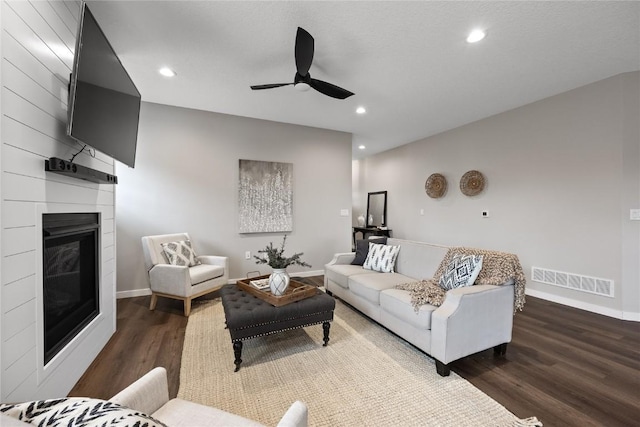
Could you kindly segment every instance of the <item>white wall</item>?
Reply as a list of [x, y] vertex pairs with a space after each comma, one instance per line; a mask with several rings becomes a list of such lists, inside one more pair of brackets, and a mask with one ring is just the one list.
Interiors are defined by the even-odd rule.
[[[2, 48], [1, 151], [1, 241], [0, 345], [1, 349], [0, 400], [7, 402], [66, 395], [106, 343], [115, 330], [115, 277], [114, 186], [100, 185], [43, 171], [45, 159], [53, 156], [68, 159], [82, 147], [66, 137], [67, 85], [71, 71], [81, 2], [6, 2], [1, 3]], [[41, 216], [43, 212], [84, 212], [101, 212], [101, 314], [44, 368], [42, 364], [43, 355], [42, 312], [42, 247]], [[114, 171], [114, 160], [98, 153], [95, 159], [83, 154], [75, 158], [77, 163], [109, 173]]]
[[[353, 188], [359, 188], [360, 199], [354, 201], [354, 211], [366, 206], [366, 192], [385, 190], [389, 191], [388, 224], [395, 237], [451, 245], [472, 246], [512, 252], [518, 255], [528, 277], [528, 293], [615, 317], [640, 320], [640, 221], [629, 221], [629, 208], [640, 208], [640, 189], [639, 72], [617, 76], [415, 142], [357, 162], [360, 171]], [[534, 282], [529, 278], [532, 266], [614, 280], [615, 297], [610, 298]], [[481, 170], [487, 181], [484, 192], [474, 197], [464, 196], [459, 189], [460, 178], [467, 170]], [[424, 191], [425, 181], [431, 173], [442, 173], [448, 180], [448, 191], [442, 199], [430, 199]], [[480, 217], [483, 210], [489, 210], [490, 218]]]
[[[334, 252], [350, 251], [351, 203], [351, 134], [149, 103], [143, 103], [141, 117], [135, 170], [118, 164], [117, 171], [119, 182], [116, 193], [118, 245], [118, 297], [141, 295], [148, 291], [148, 282], [143, 260], [140, 238], [145, 235], [179, 232], [189, 232], [198, 254], [214, 254], [228, 256], [230, 260], [230, 278], [246, 277], [248, 272], [258, 270], [265, 274], [270, 273], [270, 267], [244, 259], [245, 251], [251, 251], [253, 255], [272, 241], [276, 245], [280, 244], [284, 233], [256, 234], [238, 234], [238, 191], [239, 159], [244, 159], [293, 163], [294, 189], [294, 217], [293, 232], [288, 234], [286, 253], [304, 252], [303, 259], [312, 265], [311, 269], [294, 266], [288, 268], [290, 273], [322, 272], [325, 263], [330, 261]], [[348, 216], [339, 216], [342, 208], [350, 212]]]

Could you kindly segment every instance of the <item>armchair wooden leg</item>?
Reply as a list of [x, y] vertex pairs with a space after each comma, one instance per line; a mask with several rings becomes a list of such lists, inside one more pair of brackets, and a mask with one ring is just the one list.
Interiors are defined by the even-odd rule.
[[151, 311], [155, 310], [157, 302], [157, 295], [154, 293], [152, 293], [151, 298], [151, 300], [149, 308]]
[[191, 298], [189, 297], [184, 300], [184, 313], [187, 318], [190, 314], [191, 308]]

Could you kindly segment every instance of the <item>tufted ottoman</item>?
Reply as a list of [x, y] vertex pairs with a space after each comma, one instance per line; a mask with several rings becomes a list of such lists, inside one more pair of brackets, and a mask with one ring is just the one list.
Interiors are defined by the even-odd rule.
[[323, 346], [326, 346], [329, 340], [330, 321], [332, 321], [335, 304], [334, 298], [319, 290], [317, 295], [279, 307], [275, 307], [261, 299], [247, 293], [234, 284], [229, 284], [222, 287], [220, 291], [227, 324], [233, 345], [236, 366], [235, 373], [240, 369], [242, 348], [242, 340], [322, 323], [323, 327]]

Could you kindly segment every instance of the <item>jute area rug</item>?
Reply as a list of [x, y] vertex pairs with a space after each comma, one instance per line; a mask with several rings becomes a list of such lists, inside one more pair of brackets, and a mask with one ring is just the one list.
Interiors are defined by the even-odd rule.
[[342, 303], [338, 300], [331, 328], [329, 345], [322, 348], [322, 326], [317, 325], [244, 341], [241, 370], [234, 373], [234, 357], [229, 332], [225, 328], [223, 308], [220, 299], [195, 304], [187, 325], [182, 360], [178, 397], [231, 412], [268, 425], [276, 425], [284, 413], [295, 400], [301, 400], [309, 406], [309, 426], [510, 426], [541, 425], [534, 419], [521, 420], [502, 406], [453, 372], [449, 377], [440, 377], [431, 358]]

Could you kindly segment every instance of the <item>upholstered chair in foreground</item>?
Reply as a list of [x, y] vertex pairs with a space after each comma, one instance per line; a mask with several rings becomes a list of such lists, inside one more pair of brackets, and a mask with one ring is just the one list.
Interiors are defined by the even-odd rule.
[[150, 306], [150, 310], [154, 310], [159, 296], [176, 299], [184, 301], [184, 316], [189, 316], [191, 309], [191, 301], [195, 298], [217, 290], [228, 282], [229, 268], [228, 258], [221, 256], [197, 256], [194, 250], [188, 233], [147, 236], [142, 237], [142, 244], [147, 272], [152, 293]]
[[[197, 427], [202, 426], [213, 427], [222, 426], [264, 427], [263, 424], [223, 410], [176, 398], [169, 399], [167, 375], [165, 368], [157, 367], [140, 378], [108, 401], [83, 397], [62, 398], [13, 404], [0, 404], [0, 427], [20, 427], [40, 425], [89, 426], [144, 426], [154, 427], [164, 426], [168, 427], [179, 426]], [[302, 401], [296, 401], [286, 410], [276, 427], [308, 427], [308, 407]]]

